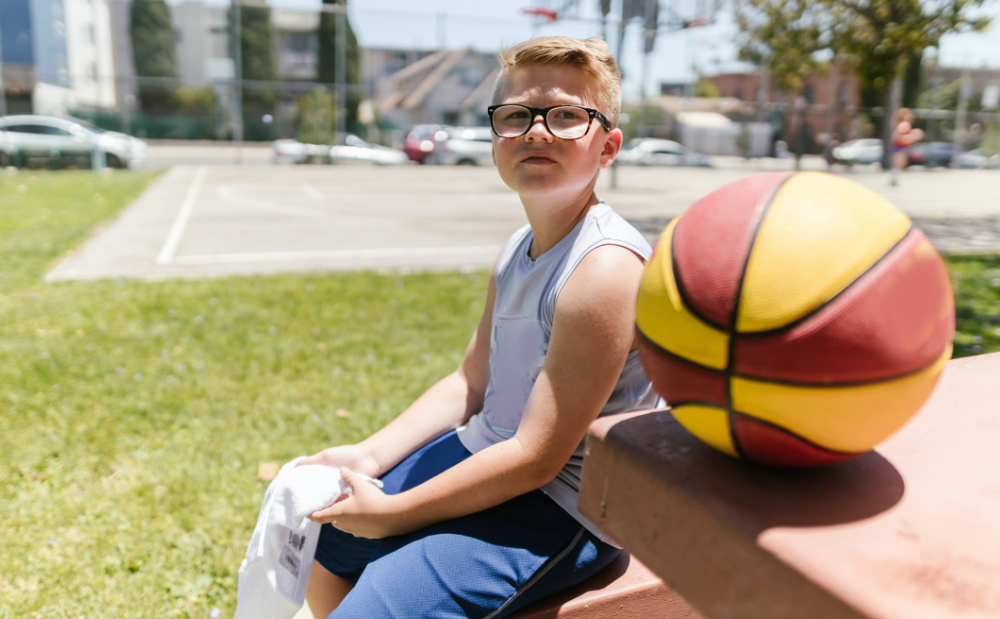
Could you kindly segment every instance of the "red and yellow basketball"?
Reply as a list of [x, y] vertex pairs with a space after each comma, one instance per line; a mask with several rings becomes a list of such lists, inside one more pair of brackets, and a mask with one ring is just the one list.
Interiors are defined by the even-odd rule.
[[853, 182], [826, 173], [765, 173], [735, 182], [703, 198], [667, 226], [644, 272], [636, 310], [642, 362], [658, 393], [667, 400], [677, 421], [702, 441], [730, 455], [769, 465], [804, 466], [833, 463], [864, 454], [901, 427], [925, 402], [951, 353], [955, 309], [947, 273], [938, 254], [905, 214], [879, 195]]

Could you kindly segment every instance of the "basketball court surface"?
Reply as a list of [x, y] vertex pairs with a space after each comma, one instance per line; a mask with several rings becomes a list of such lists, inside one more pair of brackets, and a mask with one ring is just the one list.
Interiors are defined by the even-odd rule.
[[[362, 269], [428, 269], [489, 268], [509, 234], [527, 222], [517, 196], [503, 184], [494, 168], [411, 166], [389, 168], [341, 166], [211, 165], [174, 165], [116, 219], [100, 229], [77, 251], [65, 259], [48, 275], [48, 280], [119, 278], [154, 279]], [[597, 193], [653, 240], [666, 221], [706, 194], [741, 177], [764, 171], [764, 167], [733, 160], [725, 167], [713, 169], [673, 168], [620, 168], [618, 189], [610, 189], [610, 172], [602, 172]], [[953, 217], [974, 221], [1000, 215], [1000, 171], [914, 170], [904, 175], [900, 187], [888, 187], [886, 174], [860, 170], [846, 175], [892, 200], [912, 216], [941, 221]], [[765, 165], [790, 167], [789, 161], [770, 161]]]

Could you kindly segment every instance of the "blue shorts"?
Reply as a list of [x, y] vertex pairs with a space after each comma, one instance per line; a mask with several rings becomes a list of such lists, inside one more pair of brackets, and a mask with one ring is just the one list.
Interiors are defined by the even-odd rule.
[[[405, 535], [376, 541], [356, 537], [323, 524], [315, 559], [332, 573], [357, 584], [332, 615], [329, 619], [452, 618], [498, 619], [544, 597], [578, 583], [599, 571], [613, 560], [620, 550], [602, 542], [538, 489], [487, 510], [445, 522]], [[397, 494], [422, 483], [470, 456], [454, 430], [419, 449], [382, 477], [386, 494]]]

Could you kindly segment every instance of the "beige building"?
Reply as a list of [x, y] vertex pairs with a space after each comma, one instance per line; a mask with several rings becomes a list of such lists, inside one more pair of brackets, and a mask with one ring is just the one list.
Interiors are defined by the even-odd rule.
[[493, 84], [499, 69], [497, 63], [491, 56], [478, 53], [470, 49], [435, 52], [379, 81], [376, 98], [380, 114], [403, 129], [417, 124], [441, 124], [475, 126], [484, 126], [488, 124], [486, 108], [490, 103]]

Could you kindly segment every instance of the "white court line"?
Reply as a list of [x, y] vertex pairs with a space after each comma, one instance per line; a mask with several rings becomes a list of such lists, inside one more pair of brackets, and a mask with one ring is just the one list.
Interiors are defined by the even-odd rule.
[[324, 197], [322, 193], [315, 187], [309, 183], [302, 183], [301, 188], [307, 195], [317, 201], [323, 201]]
[[173, 258], [184, 232], [186, 226], [190, 217], [202, 183], [207, 172], [207, 166], [203, 165], [198, 167], [193, 181], [182, 204], [181, 208], [164, 245], [156, 260], [157, 264], [164, 265], [169, 264]]
[[179, 256], [173, 258], [173, 264], [202, 265], [279, 261], [344, 259], [365, 258], [445, 258], [474, 256], [479, 257], [495, 257], [503, 247], [501, 245], [489, 246], [416, 247], [408, 248], [356, 249], [316, 251], [250, 253]]

